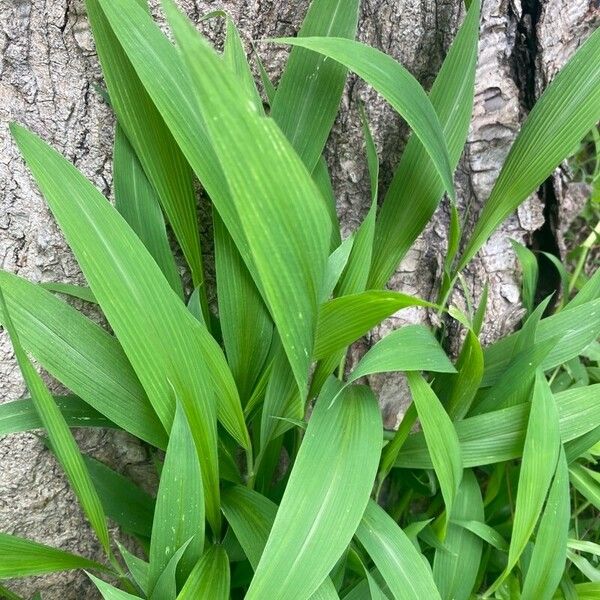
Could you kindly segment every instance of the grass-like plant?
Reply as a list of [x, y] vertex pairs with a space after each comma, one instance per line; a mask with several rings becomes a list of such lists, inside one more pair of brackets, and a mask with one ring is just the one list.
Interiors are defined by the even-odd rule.
[[[227, 15], [224, 49], [219, 55], [169, 0], [163, 4], [175, 44], [154, 23], [143, 0], [86, 0], [87, 9], [117, 126], [113, 153], [115, 207], [65, 159], [22, 126], [12, 125], [14, 137], [90, 286], [38, 285], [0, 271], [0, 319], [9, 333], [31, 397], [0, 406], [0, 434], [43, 428], [105, 553], [103, 564], [9, 534], [0, 534], [0, 578], [14, 578], [70, 569], [86, 569], [104, 598], [298, 600], [313, 598], [387, 598], [428, 599], [598, 597], [600, 478], [593, 466], [600, 451], [600, 274], [578, 283], [578, 293], [545, 319], [546, 301], [535, 305], [535, 259], [525, 247], [515, 246], [524, 267], [523, 296], [528, 313], [521, 330], [482, 350], [478, 337], [485, 313], [485, 298], [466, 314], [447, 304], [461, 272], [501, 222], [549, 176], [600, 118], [600, 30], [592, 34], [544, 92], [519, 133], [472, 233], [464, 236], [454, 199], [453, 174], [465, 143], [472, 110], [479, 25], [479, 0], [473, 0], [429, 95], [396, 60], [354, 40], [360, 0], [313, 0], [298, 38], [271, 40], [293, 46], [277, 90], [264, 75], [259, 94], [236, 28]], [[362, 116], [373, 203], [358, 231], [342, 241], [323, 149], [336, 115], [348, 69], [380, 93], [406, 121], [413, 132], [382, 203], [378, 208], [378, 157], [364, 112]], [[434, 303], [385, 289], [387, 282], [446, 194], [452, 213], [447, 257], [437, 299]], [[79, 452], [71, 427], [119, 427], [153, 448], [161, 479], [155, 498], [109, 468]], [[454, 363], [443, 350], [443, 335], [421, 325], [402, 327], [373, 346], [348, 374], [345, 368], [346, 348], [388, 316], [407, 306], [424, 306], [459, 320], [467, 335]], [[384, 431], [375, 393], [357, 382], [369, 373], [405, 372], [413, 400], [397, 432]], [[193, 180], [196, 176], [211, 202], [216, 266], [216, 304], [207, 293]], [[53, 293], [58, 292], [96, 303], [115, 334], [110, 334]], [[164, 225], [168, 222], [191, 275], [194, 292], [184, 288]], [[146, 555], [135, 556], [109, 536], [107, 518], [136, 540]], [[74, 394], [53, 398], [30, 361], [31, 357]]]

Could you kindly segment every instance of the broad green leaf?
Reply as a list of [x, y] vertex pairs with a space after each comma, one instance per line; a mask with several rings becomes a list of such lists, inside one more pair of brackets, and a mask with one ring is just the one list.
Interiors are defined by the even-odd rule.
[[600, 269], [598, 269], [590, 278], [575, 297], [566, 305], [565, 310], [569, 310], [578, 307], [587, 302], [591, 302], [600, 298]]
[[[9, 402], [0, 405], [0, 436], [42, 428], [44, 425], [37, 412], [32, 399], [28, 398]], [[69, 428], [78, 427], [112, 428], [116, 425], [75, 396], [53, 396], [54, 401], [60, 410]]]
[[322, 305], [319, 316], [314, 353], [314, 359], [322, 359], [354, 342], [386, 318], [404, 308], [416, 306], [433, 307], [431, 303], [402, 293], [380, 290], [372, 290], [333, 299]]
[[[530, 403], [520, 405], [470, 418], [455, 423], [465, 467], [472, 467], [506, 461], [522, 456], [525, 437], [530, 409]], [[592, 386], [576, 388], [559, 393], [554, 396], [559, 416], [561, 440], [565, 443], [575, 439], [600, 426], [600, 383]], [[432, 464], [422, 432], [410, 436], [399, 454], [396, 467], [431, 469]]]
[[[252, 101], [241, 91], [234, 74], [222, 67], [221, 60], [185, 19], [173, 9], [168, 12], [186, 62], [188, 73], [176, 51], [144, 11], [132, 0], [100, 1], [114, 30], [143, 82], [212, 200], [251, 272], [278, 327], [300, 389], [305, 390], [312, 348], [317, 297], [323, 277], [330, 232], [321, 197], [310, 176], [273, 121], [262, 117]], [[221, 165], [217, 173], [213, 168], [216, 161]]]
[[98, 304], [89, 287], [72, 284], [47, 282], [48, 283], [41, 283], [40, 287], [52, 292], [62, 294], [80, 299], [91, 303]]
[[539, 272], [537, 259], [534, 253], [522, 244], [514, 240], [510, 240], [521, 267], [522, 282], [521, 286], [522, 294], [522, 301], [528, 315], [531, 314], [534, 308], [535, 295], [537, 287]]
[[576, 463], [569, 467], [569, 472], [570, 480], [575, 489], [583, 496], [594, 506], [600, 509], [600, 475], [596, 472], [589, 469], [580, 464]]
[[251, 395], [268, 353], [273, 333], [273, 325], [267, 309], [229, 233], [217, 213], [213, 214], [215, 253], [215, 264], [217, 276], [217, 294], [222, 336], [229, 366], [237, 385], [242, 401], [247, 401]]
[[[20, 596], [19, 596], [4, 586], [0, 584], [0, 596], [5, 600], [25, 600]], [[40, 597], [38, 592], [38, 594], [31, 599], [33, 600], [41, 600], [41, 595]]]
[[522, 593], [522, 600], [542, 600], [551, 599], [559, 584], [564, 571], [567, 552], [567, 542], [570, 518], [570, 496], [568, 470], [565, 454], [562, 448], [544, 511], [542, 515], [535, 540], [535, 544], [525, 576]]
[[135, 582], [144, 593], [147, 593], [148, 583], [148, 574], [149, 564], [144, 560], [137, 557], [130, 552], [121, 544], [117, 540], [119, 551], [124, 561], [131, 576]]
[[390, 516], [371, 499], [368, 504], [356, 533], [358, 539], [372, 559], [385, 580], [394, 597], [399, 600], [418, 600], [426, 598], [433, 600], [440, 597], [435, 585], [430, 568], [423, 556], [419, 553], [406, 535]]
[[[208, 332], [192, 315], [172, 290], [151, 256], [120, 215], [90, 183], [59, 154], [23, 128], [14, 126], [13, 134], [29, 166], [37, 180], [107, 319], [115, 332], [165, 428], [170, 429], [175, 409], [175, 392], [184, 406], [191, 427], [202, 466], [207, 513], [213, 527], [219, 529], [216, 411], [215, 393], [219, 394], [220, 406], [238, 411], [242, 420], [239, 398], [230, 403], [221, 386], [212, 387], [214, 380], [224, 381], [228, 386], [231, 376], [218, 345]], [[228, 429], [238, 432], [228, 421]]]
[[469, 411], [482, 379], [484, 370], [484, 361], [482, 348], [477, 336], [472, 329], [469, 328], [456, 364], [457, 373], [443, 376], [436, 380], [435, 389], [443, 393], [440, 398], [443, 402], [449, 415], [452, 420], [462, 420]]
[[128, 478], [114, 471], [102, 463], [88, 456], [84, 456], [84, 460], [98, 494], [106, 515], [117, 523], [123, 531], [150, 539], [151, 535], [155, 501], [149, 494], [137, 486]]
[[521, 556], [532, 534], [540, 516], [557, 465], [561, 441], [559, 422], [559, 414], [550, 388], [542, 372], [538, 372], [535, 383], [525, 441], [517, 491], [511, 539], [507, 564], [502, 574], [492, 586], [489, 591], [496, 589], [509, 574]]
[[297, 38], [277, 38], [274, 42], [287, 44], [315, 51], [342, 64], [362, 78], [384, 97], [406, 121], [424, 146], [443, 182], [445, 191], [454, 196], [452, 170], [444, 135], [437, 115], [427, 95], [417, 81], [404, 67], [391, 57], [372, 47], [348, 39], [320, 37], [299, 37]]
[[457, 372], [436, 339], [428, 328], [422, 325], [408, 325], [390, 333], [371, 348], [360, 361], [347, 381], [351, 382], [369, 374], [400, 371], [428, 371], [446, 373], [452, 373]]
[[452, 522], [469, 531], [495, 548], [503, 552], [508, 552], [509, 546], [505, 539], [499, 534], [497, 530], [483, 522], [475, 520], [461, 521], [463, 520], [453, 520]]
[[[191, 170], [157, 108], [136, 72], [122, 45], [109, 24], [103, 5], [97, 0], [86, 0], [87, 13], [111, 101], [119, 122], [132, 146], [150, 182], [155, 189], [192, 272], [194, 287], [204, 285], [204, 279], [195, 196], [192, 185]], [[146, 3], [133, 0], [140, 11], [149, 18], [145, 8]]]
[[596, 30], [560, 71], [536, 103], [524, 124], [512, 147], [460, 260], [457, 270], [462, 270], [484, 244], [489, 236], [507, 216], [517, 208], [551, 173], [558, 164], [572, 153], [573, 149], [600, 118], [600, 30]]
[[75, 494], [82, 508], [105, 552], [109, 557], [111, 553], [109, 537], [106, 519], [100, 500], [77, 444], [64, 417], [38, 372], [34, 368], [20, 342], [17, 330], [11, 318], [1, 287], [0, 288], [0, 306], [4, 315], [4, 326], [12, 343], [18, 365], [31, 395], [33, 403], [40, 419], [47, 431], [53, 452], [64, 471]]
[[[402, 156], [384, 200], [377, 220], [373, 261], [369, 283], [369, 288], [383, 288], [403, 257], [433, 215], [443, 195], [445, 186], [425, 147], [416, 135], [412, 135]], [[450, 167], [455, 169], [462, 153], [468, 132], [472, 114], [479, 31], [479, 1], [474, 1], [448, 53], [432, 87], [429, 97], [438, 115], [448, 147]]]
[[140, 598], [138, 597], [119, 589], [88, 573], [88, 576], [100, 592], [104, 600], [134, 600]]
[[[338, 110], [346, 78], [346, 68], [335, 61], [328, 60], [323, 56], [300, 47], [294, 47], [291, 52], [277, 89], [271, 108], [271, 115], [303, 161], [310, 172], [314, 169], [321, 155]], [[360, 0], [312, 0], [298, 36], [304, 38], [315, 36], [328, 36], [354, 39], [356, 32]]]
[[484, 519], [484, 511], [480, 488], [476, 478], [471, 470], [466, 470], [457, 494], [451, 515], [446, 537], [444, 541], [445, 549], [436, 550], [433, 563], [433, 575], [439, 594], [443, 600], [468, 600], [472, 594], [480, 564], [483, 546], [482, 542], [475, 534], [455, 522], [459, 520], [467, 520], [481, 523]]
[[[277, 513], [277, 505], [257, 492], [240, 485], [224, 490], [222, 497], [222, 509], [225, 516], [241, 545], [254, 571], [259, 562]], [[323, 600], [336, 599], [337, 595], [331, 579], [328, 577], [312, 596], [310, 600]]]
[[[557, 313], [540, 321], [536, 333], [536, 344], [559, 336], [563, 336], [542, 362], [541, 367], [544, 371], [555, 367], [578, 355], [585, 348], [600, 335], [600, 299], [595, 299]], [[484, 355], [485, 369], [482, 386], [488, 387], [494, 384], [504, 371], [513, 356], [514, 349], [519, 337], [518, 332], [504, 338], [484, 349]]]
[[328, 259], [326, 274], [321, 295], [321, 300], [323, 303], [329, 300], [347, 264], [354, 242], [354, 235], [352, 234], [339, 244], [336, 248], [330, 255]]
[[202, 555], [204, 540], [204, 518], [203, 485], [202, 476], [192, 434], [182, 406], [178, 403], [165, 458], [155, 507], [149, 558], [148, 590], [152, 594], [159, 579], [174, 555], [187, 542], [191, 539], [185, 553], [179, 561], [179, 567], [182, 577], [186, 578]]
[[[50, 373], [91, 406], [122, 428], [140, 438], [158, 447], [166, 447], [166, 433], [151, 406], [141, 385], [117, 340], [92, 321], [67, 304], [40, 287], [12, 274], [0, 271], [0, 283], [12, 318], [17, 328], [22, 345]], [[4, 323], [4, 315], [0, 308], [0, 320]]]
[[145, 173], [122, 127], [117, 125], [115, 136], [113, 158], [113, 180], [115, 200], [115, 206], [144, 244], [162, 271], [174, 291], [183, 299], [183, 291], [181, 281], [168, 240], [164, 219], [156, 193]]
[[74, 569], [84, 569], [107, 570], [105, 566], [83, 557], [79, 556], [26, 539], [6, 534], [0, 532], [0, 579], [16, 578]]
[[448, 516], [452, 514], [453, 504], [461, 482], [463, 467], [460, 444], [455, 428], [437, 397], [429, 385], [419, 373], [407, 372], [407, 379], [431, 457], [434, 468], [439, 481], [446, 508], [445, 532], [448, 520]]
[[[309, 598], [323, 582], [349, 543], [365, 508], [374, 482], [381, 446], [381, 418], [375, 397], [368, 388], [357, 386], [347, 387], [332, 405], [331, 400], [340, 391], [341, 383], [331, 379], [318, 400], [312, 414], [265, 548], [247, 595], [248, 600], [255, 598]], [[335, 482], [346, 482], [340, 488]]]
[[153, 588], [151, 585], [150, 572], [152, 567], [150, 566], [148, 587], [151, 591], [149, 595], [149, 600], [175, 600], [177, 595], [177, 572], [181, 570], [182, 565], [180, 563], [189, 546], [193, 541], [193, 539], [189, 539], [173, 553], [167, 563]]
[[559, 337], [555, 337], [535, 343], [515, 355], [505, 369], [501, 376], [497, 379], [493, 386], [486, 390], [482, 396], [473, 406], [470, 412], [472, 416], [522, 403], [528, 401], [537, 369], [542, 365], [548, 355], [561, 341]]
[[191, 572], [176, 600], [197, 600], [203, 598], [214, 600], [229, 600], [230, 570], [227, 554], [222, 546], [211, 545], [206, 550]]

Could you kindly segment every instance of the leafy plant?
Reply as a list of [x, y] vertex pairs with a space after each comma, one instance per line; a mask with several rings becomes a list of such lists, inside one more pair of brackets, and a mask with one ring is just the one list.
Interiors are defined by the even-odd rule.
[[[482, 349], [479, 339], [487, 301], [466, 316], [447, 303], [460, 274], [496, 227], [545, 179], [600, 118], [600, 31], [593, 33], [545, 91], [520, 132], [472, 234], [463, 235], [451, 177], [464, 146], [471, 115], [479, 24], [479, 0], [473, 0], [429, 95], [398, 61], [355, 41], [359, 0], [313, 0], [298, 37], [271, 41], [293, 46], [277, 90], [263, 73], [264, 105], [234, 23], [222, 12], [208, 17], [226, 19], [226, 40], [220, 56], [168, 0], [163, 5], [175, 43], [155, 25], [142, 0], [86, 0], [86, 4], [117, 125], [114, 156], [115, 207], [70, 164], [35, 135], [13, 123], [14, 138], [79, 263], [90, 287], [33, 284], [8, 273], [0, 272], [0, 318], [10, 336], [32, 398], [0, 406], [0, 435], [42, 428], [107, 556], [102, 564], [14, 536], [0, 534], [0, 578], [12, 578], [83, 567], [105, 599], [288, 598], [548, 598], [598, 594], [600, 480], [594, 468], [600, 441], [600, 275], [595, 273], [551, 316], [541, 318], [548, 302], [535, 306], [535, 274], [528, 270], [523, 292], [528, 315], [520, 331]], [[364, 111], [362, 116], [371, 182], [371, 208], [358, 230], [342, 242], [323, 150], [338, 109], [348, 69], [374, 87], [414, 130], [382, 204], [378, 209], [378, 157]], [[386, 283], [446, 193], [451, 203], [450, 243], [437, 303], [384, 289]], [[122, 428], [153, 449], [161, 477], [155, 498], [106, 466], [81, 454], [70, 433], [70, 427]], [[459, 319], [467, 334], [454, 363], [443, 350], [443, 334], [415, 324], [387, 335], [346, 374], [346, 348], [388, 316], [408, 306], [422, 306]], [[357, 381], [369, 373], [405, 372], [413, 399], [397, 432], [384, 431], [375, 394]], [[209, 303], [193, 188], [194, 175], [211, 201], [216, 263], [216, 306]], [[110, 335], [53, 293], [58, 292], [96, 303], [115, 333]], [[138, 541], [147, 554], [138, 556], [108, 536], [108, 517]], [[32, 357], [75, 395], [52, 397], [32, 365]], [[193, 290], [185, 289], [169, 247], [167, 222], [191, 274]], [[528, 250], [515, 247], [524, 262]]]

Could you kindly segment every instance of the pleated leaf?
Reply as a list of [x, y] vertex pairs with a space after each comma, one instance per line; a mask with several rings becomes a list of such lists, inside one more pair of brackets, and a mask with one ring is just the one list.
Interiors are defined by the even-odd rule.
[[168, 240], [164, 219], [157, 196], [121, 126], [117, 125], [115, 136], [113, 156], [113, 180], [115, 200], [115, 206], [144, 244], [162, 271], [171, 286], [179, 296], [183, 298], [183, 291], [180, 278]]
[[537, 373], [523, 452], [523, 456], [517, 491], [512, 532], [507, 565], [502, 574], [489, 590], [495, 589], [506, 577], [517, 563], [531, 536], [542, 511], [558, 461], [561, 441], [559, 416], [553, 396], [543, 373]]
[[[421, 141], [416, 135], [412, 135], [403, 154], [383, 202], [376, 226], [373, 262], [369, 283], [370, 288], [383, 288], [401, 260], [430, 219], [444, 193], [444, 183]], [[456, 168], [468, 134], [473, 105], [475, 69], [477, 60], [480, 2], [474, 0], [435, 80], [429, 96], [439, 118], [448, 148], [450, 168]]]
[[314, 353], [314, 359], [321, 359], [349, 345], [358, 339], [386, 318], [402, 309], [415, 306], [430, 307], [435, 306], [418, 298], [401, 293], [381, 290], [372, 290], [333, 299], [322, 305], [319, 316]]
[[[80, 397], [88, 404], [128, 432], [158, 447], [166, 448], [167, 435], [118, 341], [95, 323], [67, 304], [40, 287], [12, 274], [0, 271], [0, 283], [12, 318], [17, 328], [22, 345], [47, 371]], [[0, 321], [4, 322], [4, 314], [0, 308]]]
[[31, 133], [15, 125], [13, 134], [56, 218], [111, 326], [115, 332], [165, 428], [170, 428], [175, 410], [174, 391], [181, 399], [192, 430], [202, 466], [207, 513], [212, 525], [217, 529], [220, 516], [218, 509], [218, 479], [215, 387], [212, 382], [216, 380], [221, 410], [233, 418], [223, 421], [228, 429], [243, 439], [245, 427], [237, 393], [220, 348], [204, 327], [196, 320], [173, 291], [144, 246], [119, 214], [87, 180], [61, 156]]
[[230, 570], [227, 554], [221, 546], [213, 545], [208, 547], [200, 559], [194, 567], [179, 594], [176, 600], [196, 600], [202, 598], [214, 600], [229, 600]]
[[[87, 13], [94, 37], [96, 47], [113, 108], [148, 178], [157, 192], [161, 203], [191, 269], [195, 286], [203, 286], [204, 280], [195, 196], [192, 185], [191, 170], [157, 109], [107, 20], [102, 4], [96, 0], [86, 0]], [[148, 16], [144, 7], [146, 3], [133, 0], [141, 11]]]
[[[328, 61], [324, 56], [296, 46], [291, 52], [286, 66], [281, 77], [271, 108], [271, 115], [303, 161], [309, 171], [313, 171], [320, 157], [339, 108], [347, 72], [345, 67], [333, 61]], [[356, 32], [360, 0], [312, 0], [302, 26], [298, 34], [299, 37], [326, 36], [354, 39]]]
[[595, 30], [556, 76], [536, 103], [524, 124], [512, 147], [461, 258], [458, 268], [462, 269], [478, 251], [498, 225], [524, 201], [530, 194], [534, 192], [560, 162], [573, 153], [573, 149], [600, 119], [600, 30]]
[[475, 476], [471, 470], [466, 470], [457, 494], [448, 526], [447, 533], [444, 543], [444, 549], [436, 549], [433, 565], [433, 574], [440, 596], [443, 600], [468, 600], [473, 592], [480, 564], [483, 547], [482, 541], [473, 533], [455, 522], [459, 520], [473, 520], [481, 522], [484, 520], [484, 508], [479, 485]]
[[278, 328], [300, 389], [305, 390], [313, 341], [317, 296], [323, 277], [330, 234], [328, 221], [321, 197], [305, 168], [272, 120], [263, 118], [252, 100], [241, 91], [234, 74], [223, 68], [219, 58], [185, 18], [172, 9], [168, 13], [187, 64], [186, 68], [169, 42], [134, 0], [101, 1], [105, 12], [136, 70], [212, 200], [250, 270]]
[[433, 600], [440, 598], [429, 567], [425, 559], [416, 549], [411, 541], [393, 519], [379, 506], [372, 499], [368, 504], [356, 533], [357, 538], [371, 557], [393, 595], [398, 600], [420, 600], [424, 598]]
[[446, 509], [446, 526], [453, 509], [454, 500], [461, 482], [463, 465], [459, 440], [453, 424], [432, 389], [419, 373], [407, 372], [408, 381], [431, 458], [440, 486]]
[[526, 573], [521, 596], [522, 600], [542, 600], [551, 599], [559, 585], [564, 572], [567, 555], [567, 545], [570, 517], [570, 496], [568, 468], [564, 452], [562, 448], [544, 511], [542, 515], [535, 540], [535, 544]]
[[[527, 430], [530, 404], [526, 403], [506, 409], [495, 411], [461, 421], [455, 423], [465, 467], [473, 467], [511, 460], [522, 456], [525, 437]], [[561, 440], [565, 443], [578, 438], [600, 426], [600, 383], [590, 386], [571, 389], [554, 395], [554, 400], [558, 410]], [[423, 434], [418, 433], [410, 436], [400, 452], [395, 466], [409, 468], [432, 469], [432, 464]]]
[[84, 569], [107, 570], [103, 565], [89, 559], [26, 539], [6, 534], [0, 532], [0, 579], [17, 578], [75, 569]]
[[66, 421], [41, 377], [30, 361], [20, 342], [17, 330], [11, 319], [1, 288], [0, 289], [0, 306], [4, 315], [4, 326], [12, 343], [18, 365], [31, 395], [37, 413], [47, 432], [53, 452], [64, 471], [79, 502], [106, 554], [111, 555], [110, 544], [106, 518], [98, 495], [79, 449]]
[[272, 41], [308, 49], [322, 54], [342, 64], [362, 78], [384, 97], [406, 121], [424, 146], [444, 184], [444, 189], [453, 197], [454, 191], [451, 165], [444, 136], [437, 114], [427, 95], [417, 81], [404, 67], [391, 57], [374, 48], [355, 41], [340, 38], [312, 37], [299, 37], [297, 38], [279, 38]]
[[149, 557], [150, 563], [148, 578], [148, 590], [152, 593], [159, 580], [175, 553], [189, 540], [185, 553], [179, 561], [179, 570], [184, 580], [191, 571], [202, 555], [205, 525], [202, 475], [191, 430], [182, 407], [178, 401], [163, 468], [155, 508]]
[[427, 371], [445, 373], [454, 373], [456, 370], [438, 342], [428, 328], [422, 325], [409, 325], [394, 331], [387, 335], [370, 349], [360, 361], [352, 373], [348, 381], [354, 381], [361, 377], [376, 373], [403, 371]]
[[248, 600], [255, 598], [309, 598], [323, 582], [347, 546], [359, 522], [367, 503], [375, 477], [380, 454], [381, 418], [375, 397], [368, 388], [354, 386], [346, 389], [331, 406], [331, 400], [340, 390], [340, 383], [331, 379], [317, 402], [300, 448], [264, 551], [247, 594]]
[[[31, 398], [7, 402], [0, 405], [0, 436], [27, 431], [45, 427], [38, 414]], [[61, 412], [66, 423], [70, 428], [78, 427], [112, 428], [116, 425], [75, 396], [53, 396], [54, 401]]]

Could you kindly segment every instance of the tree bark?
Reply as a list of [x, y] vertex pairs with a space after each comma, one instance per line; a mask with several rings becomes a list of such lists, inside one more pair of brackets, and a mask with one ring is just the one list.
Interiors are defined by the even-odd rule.
[[[15, 120], [27, 125], [65, 155], [108, 196], [111, 190], [112, 116], [94, 86], [102, 81], [82, 0], [0, 0], [2, 51], [0, 67], [0, 190], [0, 267], [35, 281], [83, 282], [79, 269], [28, 173], [8, 133], [8, 121]], [[529, 108], [553, 76], [591, 31], [599, 13], [596, 0], [484, 0], [482, 16], [480, 50], [473, 121], [466, 149], [456, 176], [461, 211], [470, 206], [470, 226], [488, 196], [503, 161]], [[33, 434], [23, 434], [0, 439], [0, 531], [12, 533], [91, 556], [100, 556], [98, 548], [56, 463]], [[514, 328], [520, 319], [519, 278], [509, 237], [555, 253], [563, 251], [561, 234], [579, 207], [559, 172], [502, 225], [464, 274], [476, 302], [486, 281], [490, 285], [490, 301], [483, 337], [488, 343]], [[392, 110], [367, 86], [351, 74], [344, 93], [341, 110], [326, 152], [332, 172], [344, 234], [356, 228], [369, 207], [368, 178], [357, 111], [357, 99], [364, 99], [379, 149], [384, 191], [409, 132]], [[428, 89], [432, 82], [465, 12], [461, 0], [363, 0], [358, 37], [399, 59]], [[183, 0], [179, 3], [196, 22], [206, 13], [221, 7], [231, 14], [247, 40], [295, 34], [309, 2], [276, 0]], [[397, 272], [389, 287], [434, 299], [447, 240], [448, 208], [444, 202]], [[147, 471], [145, 451], [122, 435], [86, 431], [78, 436], [84, 450], [115, 464], [124, 472], [143, 480]], [[67, 573], [17, 583], [13, 589], [25, 595], [42, 590], [45, 600], [95, 597], [84, 575]], [[25, 391], [5, 333], [0, 334], [0, 402], [18, 398]], [[405, 391], [399, 377], [373, 377], [371, 383], [379, 394], [388, 426], [395, 424]], [[260, 52], [272, 77], [278, 78], [287, 51], [282, 48], [260, 45]], [[376, 329], [367, 344], [403, 322], [428, 319], [423, 310], [406, 310]], [[213, 22], [202, 26], [211, 39], [219, 40], [221, 29]], [[452, 300], [459, 305], [465, 301], [458, 292]], [[151, 0], [152, 10], [158, 14], [157, 0]]]

